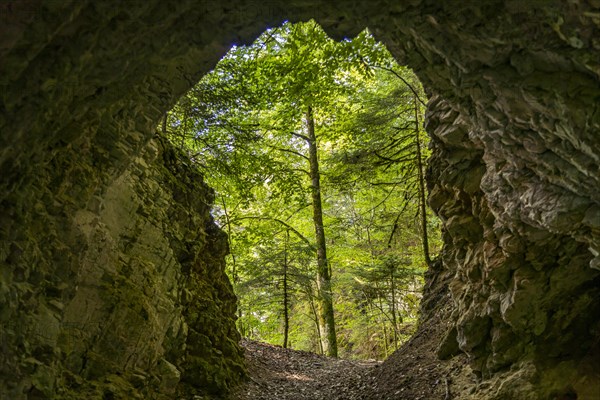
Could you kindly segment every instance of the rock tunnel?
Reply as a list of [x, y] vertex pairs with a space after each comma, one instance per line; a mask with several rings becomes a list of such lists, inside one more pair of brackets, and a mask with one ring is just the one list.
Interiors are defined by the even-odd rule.
[[465, 353], [480, 385], [455, 397], [467, 399], [594, 399], [600, 392], [600, 1], [596, 0], [382, 1], [166, 1], [11, 0], [0, 3], [0, 212], [0, 399], [75, 398], [189, 398], [223, 393], [245, 373], [234, 323], [235, 297], [223, 270], [226, 240], [209, 215], [212, 192], [154, 129], [162, 115], [234, 44], [249, 43], [266, 28], [285, 21], [316, 19], [332, 37], [352, 36], [367, 26], [398, 60], [414, 69], [430, 94], [426, 128], [432, 139], [433, 153], [428, 173], [429, 203], [443, 221], [444, 251], [428, 279], [444, 283], [440, 298], [423, 301], [449, 302], [451, 309], [444, 317], [445, 339], [437, 344], [442, 360]]

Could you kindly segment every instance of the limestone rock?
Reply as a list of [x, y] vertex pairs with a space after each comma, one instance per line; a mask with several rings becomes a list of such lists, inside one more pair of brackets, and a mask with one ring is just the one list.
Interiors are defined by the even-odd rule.
[[600, 139], [600, 5], [597, 0], [555, 0], [458, 2], [450, 0], [376, 1], [229, 2], [163, 1], [128, 2], [35, 0], [3, 2], [0, 6], [0, 299], [0, 395], [14, 400], [28, 397], [101, 398], [104, 394], [132, 398], [167, 396], [156, 367], [162, 358], [181, 373], [178, 389], [187, 395], [222, 391], [242, 371], [233, 320], [234, 298], [222, 268], [225, 240], [209, 219], [210, 193], [184, 161], [153, 136], [161, 115], [235, 43], [249, 42], [268, 26], [314, 17], [337, 39], [368, 27], [398, 59], [414, 69], [430, 93], [426, 125], [433, 142], [429, 168], [430, 203], [444, 223], [440, 273], [453, 276], [448, 285], [454, 311], [448, 330], [456, 333], [456, 344], [468, 354], [480, 383], [455, 398], [598, 398], [600, 378], [596, 361], [600, 356]]
[[[184, 158], [164, 140], [151, 142], [140, 156], [90, 203], [90, 207], [76, 211], [70, 222], [64, 221], [60, 232], [54, 224], [30, 226], [31, 244], [48, 244], [47, 236], [63, 238], [52, 260], [61, 268], [47, 270], [41, 275], [35, 264], [27, 265], [22, 257], [12, 256], [13, 273], [6, 282], [11, 296], [6, 304], [4, 340], [13, 340], [23, 346], [2, 368], [12, 366], [12, 371], [3, 373], [2, 398], [21, 399], [31, 392], [50, 397], [78, 398], [85, 391], [122, 398], [170, 398], [178, 392], [203, 395], [223, 391], [243, 375], [240, 349], [237, 344], [239, 336], [235, 330], [235, 298], [224, 272], [224, 257], [227, 251], [226, 238], [215, 226], [209, 213], [213, 192], [205, 186], [199, 173], [185, 164]], [[193, 317], [189, 310], [201, 304], [213, 313], [204, 312], [201, 318]], [[194, 357], [197, 347], [202, 346], [202, 355], [208, 362], [197, 364]], [[196, 340], [198, 334], [207, 337], [207, 344]]]

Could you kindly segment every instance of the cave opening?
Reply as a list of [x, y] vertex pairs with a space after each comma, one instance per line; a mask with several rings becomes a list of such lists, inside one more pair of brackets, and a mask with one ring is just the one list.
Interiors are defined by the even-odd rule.
[[[155, 132], [159, 117], [229, 50], [229, 43], [255, 39], [265, 27], [280, 24], [284, 15], [299, 21], [314, 17], [337, 39], [368, 25], [397, 58], [413, 68], [429, 91], [427, 129], [432, 147], [430, 205], [442, 217], [444, 249], [428, 275], [422, 303], [423, 321], [412, 340], [384, 363], [363, 398], [462, 398], [475, 399], [565, 398], [596, 399], [600, 396], [599, 339], [600, 186], [599, 161], [599, 10], [598, 1], [508, 1], [464, 2], [429, 0], [358, 2], [285, 1], [199, 2], [193, 0], [129, 2], [117, 5], [107, 1], [3, 1], [0, 7], [0, 221], [0, 303], [0, 398], [186, 398], [220, 396], [245, 374], [234, 318], [236, 300], [223, 273], [227, 242], [213, 220], [223, 217], [224, 210], [209, 214], [214, 198], [191, 163]], [[280, 260], [297, 238], [279, 225], [272, 237]], [[346, 234], [346, 225], [338, 224], [333, 233]], [[333, 258], [333, 278], [342, 278]], [[343, 391], [323, 398], [348, 398]], [[335, 237], [331, 249], [344, 241]]]
[[409, 338], [416, 327], [424, 273], [441, 247], [439, 221], [426, 204], [427, 135], [423, 128], [426, 94], [418, 79], [408, 67], [401, 67], [381, 42], [377, 41], [368, 30], [340, 41], [332, 40], [314, 20], [302, 23], [285, 23], [262, 33], [250, 46], [234, 46], [163, 118], [158, 130], [189, 157], [215, 191], [214, 218], [230, 239], [227, 270], [238, 299], [238, 328], [243, 337], [317, 353], [360, 359], [384, 359]]

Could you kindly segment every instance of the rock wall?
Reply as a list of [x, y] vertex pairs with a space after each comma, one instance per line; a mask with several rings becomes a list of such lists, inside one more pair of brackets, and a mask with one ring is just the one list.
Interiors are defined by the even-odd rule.
[[441, 4], [414, 11], [410, 29], [397, 28], [413, 39], [396, 50], [405, 56], [431, 91], [426, 127], [432, 138], [433, 154], [430, 165], [430, 204], [444, 222], [443, 266], [455, 274], [449, 285], [455, 307], [453, 324], [440, 348], [440, 356], [449, 357], [459, 351], [467, 353], [480, 386], [471, 398], [597, 398], [600, 394], [600, 275], [598, 247], [600, 243], [600, 118], [598, 103], [600, 96], [600, 3], [576, 1], [558, 2], [501, 2]]
[[[285, 20], [316, 18], [335, 38], [353, 34], [368, 26], [397, 58], [412, 67], [432, 94], [427, 117], [434, 150], [429, 176], [432, 206], [444, 220], [443, 274], [455, 276], [449, 285], [455, 310], [449, 331], [438, 352], [443, 358], [464, 351], [480, 382], [473, 393], [460, 393], [461, 398], [597, 398], [600, 367], [594, 361], [599, 354], [600, 152], [600, 5], [597, 0], [500, 0], [465, 2], [430, 0], [317, 2], [250, 1], [210, 2], [149, 0], [144, 2], [21, 0], [0, 3], [0, 251], [1, 395], [11, 398], [42, 398], [53, 393], [125, 393], [149, 397], [168, 396], [177, 381], [181, 390], [220, 390], [239, 371], [232, 327], [233, 298], [222, 272], [223, 239], [208, 221], [208, 192], [181, 162], [171, 163], [173, 153], [152, 140], [159, 117], [234, 43], [249, 42], [265, 28]], [[204, 329], [209, 320], [220, 326], [216, 338]]]
[[[4, 269], [0, 294], [3, 303], [0, 397], [4, 399], [47, 398], [145, 398], [170, 399], [178, 393], [183, 395], [220, 393], [244, 374], [235, 323], [235, 298], [224, 270], [224, 257], [227, 251], [227, 238], [214, 224], [209, 212], [212, 201], [212, 191], [205, 186], [199, 173], [185, 164], [185, 159], [162, 140], [153, 140], [109, 186], [83, 209], [73, 210], [73, 214], [61, 218], [49, 213], [28, 226], [12, 227], [11, 235], [26, 235], [25, 240], [12, 242], [4, 254], [10, 269]], [[86, 185], [83, 176], [77, 184]], [[39, 252], [38, 259], [29, 257]]]

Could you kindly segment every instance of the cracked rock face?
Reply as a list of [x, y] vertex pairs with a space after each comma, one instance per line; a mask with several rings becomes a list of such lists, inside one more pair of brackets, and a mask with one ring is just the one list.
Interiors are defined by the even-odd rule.
[[[598, 365], [600, 279], [598, 264], [600, 193], [600, 69], [598, 4], [584, 2], [532, 4], [526, 9], [507, 2], [478, 6], [430, 8], [420, 21], [434, 29], [425, 33], [418, 21], [408, 33], [417, 43], [404, 46], [404, 53], [433, 94], [429, 105], [427, 128], [431, 136], [434, 153], [430, 165], [430, 204], [444, 221], [445, 248], [441, 256], [445, 267], [456, 274], [450, 286], [455, 306], [455, 325], [440, 348], [461, 350], [470, 355], [472, 369], [487, 382], [487, 388], [474, 396], [526, 398], [524, 392], [511, 392], [508, 382], [517, 385], [536, 381], [528, 395], [538, 399], [576, 392], [580, 398], [596, 398], [600, 393]], [[446, 38], [443, 45], [436, 33]], [[450, 82], [440, 82], [445, 75]], [[485, 17], [484, 25], [477, 17]]]
[[[597, 360], [600, 354], [600, 3], [596, 0], [560, 0], [461, 2], [446, 0], [307, 2], [165, 2], [150, 0], [139, 4], [83, 1], [4, 1], [0, 6], [0, 241], [0, 347], [0, 397], [14, 398], [111, 393], [155, 397], [224, 390], [240, 373], [232, 291], [223, 274], [224, 236], [211, 224], [208, 209], [210, 193], [174, 153], [151, 139], [161, 114], [235, 43], [250, 42], [267, 27], [286, 20], [317, 19], [334, 38], [354, 34], [367, 27], [418, 74], [431, 96], [426, 121], [434, 149], [429, 172], [430, 204], [444, 221], [443, 271], [455, 275], [450, 284], [454, 307], [452, 326], [440, 348], [440, 357], [466, 351], [481, 382], [473, 393], [460, 393], [461, 398], [565, 398], [576, 393], [579, 399], [596, 398], [600, 392]], [[195, 201], [189, 193], [202, 193]]]
[[[227, 251], [226, 237], [214, 224], [209, 212], [213, 194], [196, 171], [187, 167], [183, 157], [160, 140], [150, 142], [142, 153], [131, 161], [129, 167], [83, 208], [66, 215], [40, 207], [39, 220], [9, 232], [28, 236], [9, 245], [0, 294], [2, 298], [2, 383], [0, 397], [10, 399], [41, 398], [145, 398], [170, 399], [177, 395], [219, 393], [239, 379], [244, 370], [234, 321], [235, 298], [224, 270], [224, 257]], [[88, 177], [81, 176], [77, 183], [84, 186]]]

